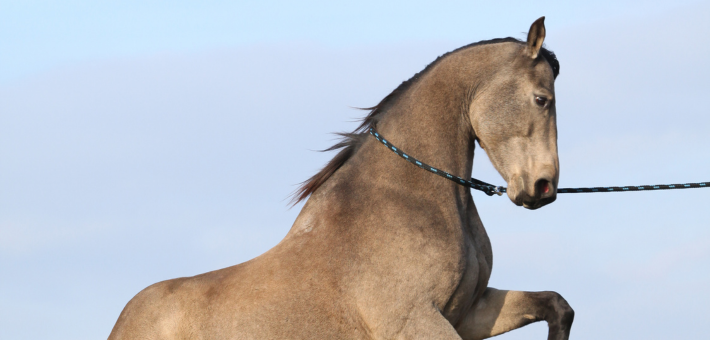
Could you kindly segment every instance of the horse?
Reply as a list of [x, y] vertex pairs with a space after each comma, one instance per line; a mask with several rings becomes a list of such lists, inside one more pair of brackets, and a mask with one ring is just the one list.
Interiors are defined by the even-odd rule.
[[476, 141], [487, 153], [492, 163], [508, 184], [507, 197], [516, 205], [534, 210], [555, 201], [559, 172], [554, 82], [560, 70], [555, 54], [542, 46], [546, 32], [543, 17], [532, 23], [525, 42], [511, 37], [477, 42], [444, 54], [372, 107], [361, 126], [330, 149], [340, 151], [321, 171], [303, 183], [295, 196], [295, 201], [307, 200], [289, 232], [280, 243], [256, 258], [237, 265], [191, 277], [163, 281], [145, 288], [125, 305], [108, 339], [483, 339], [501, 334], [537, 321], [547, 321], [549, 340], [568, 339], [575, 314], [563, 296], [553, 291], [531, 292], [496, 289], [488, 286], [493, 262], [491, 245], [468, 188], [422, 170], [402, 160], [367, 133], [375, 126], [379, 134], [408, 153], [453, 174], [471, 174]]

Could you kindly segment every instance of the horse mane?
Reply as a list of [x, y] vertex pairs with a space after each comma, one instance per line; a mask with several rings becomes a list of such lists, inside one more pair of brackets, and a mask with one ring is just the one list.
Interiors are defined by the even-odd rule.
[[[361, 124], [351, 133], [336, 133], [341, 137], [339, 142], [323, 151], [323, 152], [341, 149], [319, 172], [300, 184], [298, 188], [291, 194], [291, 206], [295, 205], [310, 196], [348, 160], [359, 148], [364, 142], [370, 128], [375, 126], [382, 113], [394, 103], [404, 93], [424, 75], [440, 62], [446, 56], [464, 49], [476, 46], [508, 42], [525, 43], [519, 39], [509, 37], [480, 41], [467, 45], [446, 53], [438, 57], [421, 71], [402, 83], [376, 105], [368, 108], [358, 108], [369, 112], [362, 120]], [[539, 53], [550, 64], [555, 80], [559, 73], [559, 63], [554, 53], [543, 46]]]

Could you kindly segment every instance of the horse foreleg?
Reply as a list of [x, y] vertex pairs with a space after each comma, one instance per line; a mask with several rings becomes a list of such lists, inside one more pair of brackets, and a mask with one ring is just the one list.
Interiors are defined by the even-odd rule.
[[472, 307], [468, 314], [458, 326], [457, 330], [462, 337], [467, 340], [483, 339], [498, 335], [524, 326], [537, 321], [547, 321], [549, 329], [548, 340], [568, 340], [574, 316], [574, 312], [564, 298], [556, 292], [530, 292], [499, 290], [492, 288], [487, 288], [483, 295]]

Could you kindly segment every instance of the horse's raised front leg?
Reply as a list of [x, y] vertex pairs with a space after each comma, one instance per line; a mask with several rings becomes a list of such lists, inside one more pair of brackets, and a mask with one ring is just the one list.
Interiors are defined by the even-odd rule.
[[482, 296], [457, 328], [460, 335], [466, 340], [483, 339], [498, 335], [524, 326], [537, 321], [547, 321], [549, 327], [548, 340], [568, 340], [574, 316], [574, 312], [565, 299], [557, 293], [548, 291], [542, 292], [530, 292], [499, 290], [488, 287]]

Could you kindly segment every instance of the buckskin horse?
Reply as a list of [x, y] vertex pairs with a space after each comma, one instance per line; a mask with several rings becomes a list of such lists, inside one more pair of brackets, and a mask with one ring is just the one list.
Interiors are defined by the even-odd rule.
[[295, 195], [296, 201], [308, 199], [286, 237], [269, 251], [245, 263], [187, 278], [168, 280], [149, 286], [127, 303], [108, 339], [127, 339], [485, 339], [544, 319], [549, 325], [548, 339], [568, 339], [574, 312], [559, 293], [498, 290], [487, 286], [492, 267], [492, 248], [468, 188], [412, 166], [368, 134], [369, 129], [376, 127], [379, 134], [414, 156], [460, 177], [472, 172], [475, 141], [486, 151], [492, 163], [508, 184], [507, 195], [514, 204], [534, 210], [555, 200], [559, 173], [554, 82], [560, 66], [554, 54], [542, 46], [545, 35], [544, 16], [531, 25], [526, 41], [508, 38], [477, 42], [443, 55], [393, 91], [369, 111], [361, 126], [330, 149], [341, 150], [321, 171], [303, 183]]

